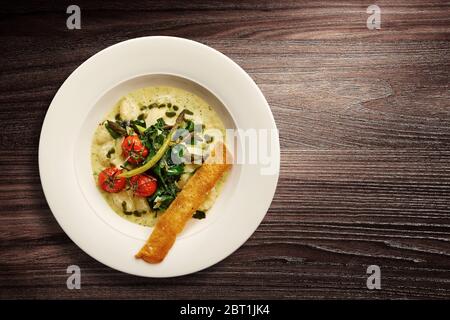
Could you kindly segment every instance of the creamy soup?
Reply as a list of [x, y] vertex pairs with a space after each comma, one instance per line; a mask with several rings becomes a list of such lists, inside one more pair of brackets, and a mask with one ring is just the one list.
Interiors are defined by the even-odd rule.
[[[139, 196], [140, 190], [135, 188], [145, 187], [144, 193], [151, 192], [154, 186], [149, 184], [133, 184], [129, 179], [123, 184], [116, 181], [105, 189], [98, 176], [107, 168], [113, 167], [125, 171], [138, 167], [150, 159], [153, 146], [151, 141], [156, 141], [167, 133], [174, 124], [179, 114], [184, 110], [185, 120], [182, 125], [186, 132], [190, 132], [185, 139], [180, 138], [176, 143], [182, 145], [184, 152], [183, 156], [189, 153], [189, 159], [193, 159], [202, 154], [206, 154], [216, 141], [223, 141], [225, 136], [225, 128], [220, 118], [211, 106], [199, 97], [182, 89], [171, 87], [160, 86], [139, 89], [128, 94], [119, 100], [98, 126], [94, 134], [91, 150], [91, 161], [94, 178], [99, 190], [112, 209], [120, 216], [134, 223], [146, 226], [153, 226], [157, 219], [167, 208], [201, 163], [190, 163], [186, 160], [182, 165], [172, 163], [169, 159], [160, 161], [158, 170], [150, 169], [144, 175], [154, 179], [157, 190], [150, 196]], [[213, 204], [226, 178], [225, 174], [208, 195], [206, 200], [193, 217], [202, 219]], [[123, 150], [129, 136], [139, 137], [143, 146], [139, 142], [140, 152], [134, 163], [130, 157]], [[131, 152], [137, 152], [137, 144], [131, 146]], [[172, 144], [171, 151], [175, 150]]]

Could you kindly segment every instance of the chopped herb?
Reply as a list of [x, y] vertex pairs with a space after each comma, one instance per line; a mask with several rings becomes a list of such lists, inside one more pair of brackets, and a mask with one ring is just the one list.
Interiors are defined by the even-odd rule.
[[125, 161], [121, 166], [120, 164], [120, 168], [127, 171], [132, 170], [126, 167], [129, 165], [128, 161]]
[[193, 115], [194, 113], [188, 109], [185, 109], [185, 113], [188, 115]]
[[210, 144], [209, 143], [213, 142], [214, 138], [214, 137], [207, 134], [206, 135], [205, 133], [204, 138], [206, 142], [206, 143]]
[[173, 108], [176, 112], [177, 111], [179, 110], [179, 107], [176, 105], [174, 105]]
[[171, 108], [172, 106], [171, 102], [170, 104], [169, 102], [167, 105], [168, 108]]
[[159, 189], [155, 192], [159, 194], [153, 199], [153, 197], [148, 200], [152, 208], [158, 211], [164, 211], [168, 208], [170, 204], [175, 198], [175, 197], [169, 194], [165, 194], [161, 189]]
[[133, 210], [133, 215], [137, 217], [141, 217], [142, 213], [140, 211], [136, 210], [134, 212]]
[[129, 122], [129, 126], [132, 128], [135, 133], [140, 134], [144, 131], [145, 131], [146, 125], [146, 123], [142, 116], [141, 118], [140, 115], [137, 120], [132, 120]]
[[125, 215], [130, 215], [133, 213], [127, 210], [127, 205], [126, 201], [122, 201], [121, 206], [122, 204], [122, 210]]
[[198, 219], [204, 219], [206, 216], [205, 212], [200, 210], [197, 210], [193, 216], [193, 218]]
[[145, 115], [146, 114], [142, 113], [136, 118], [139, 120], [144, 120], [145, 119]]
[[176, 114], [176, 112], [170, 111], [171, 112], [166, 112], [165, 115], [170, 118], [174, 117]]
[[140, 115], [137, 120], [131, 120], [129, 125], [132, 127], [135, 125], [138, 125], [142, 127], [146, 128], [146, 123], [144, 119], [145, 115], [142, 116], [144, 117], [140, 117]]
[[166, 106], [166, 104], [162, 104], [158, 105], [158, 108], [165, 108]]
[[122, 204], [122, 210], [125, 215], [133, 215], [137, 217], [140, 217], [148, 211], [143, 210], [141, 211], [136, 210], [132, 211], [128, 211], [126, 201], [122, 201], [121, 206]]
[[113, 148], [112, 148], [107, 152], [106, 156], [109, 160], [111, 158], [111, 154], [114, 154], [115, 153], [115, 149]]
[[153, 103], [149, 105], [148, 108], [148, 109], [157, 108], [158, 106], [158, 104], [157, 103]]
[[193, 132], [195, 128], [195, 125], [193, 121], [191, 120], [187, 120], [185, 121], [186, 123], [185, 129], [189, 131], [189, 132]]
[[[149, 153], [142, 166], [136, 168], [128, 172], [121, 173], [120, 176], [128, 178], [133, 176], [144, 172], [154, 167], [164, 156], [170, 150], [174, 135], [176, 131], [183, 121], [184, 119], [184, 112], [181, 112], [178, 116], [173, 127], [170, 129], [164, 129], [165, 124], [162, 118], [158, 119], [156, 124], [150, 127], [144, 132], [141, 140], [144, 145], [149, 149]], [[156, 141], [159, 145], [158, 148], [154, 145]], [[162, 133], [166, 133], [163, 135]]]
[[122, 120], [120, 114], [121, 113], [117, 113], [115, 116], [115, 120], [121, 121]]
[[184, 163], [179, 163], [181, 164], [170, 166], [169, 166], [166, 168], [166, 172], [168, 176], [180, 176], [184, 171]]

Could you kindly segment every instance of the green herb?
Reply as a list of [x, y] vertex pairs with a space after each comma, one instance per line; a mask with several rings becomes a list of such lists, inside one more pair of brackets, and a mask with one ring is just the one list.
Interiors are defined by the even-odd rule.
[[129, 122], [129, 126], [133, 128], [133, 127], [137, 125], [142, 127], [145, 128], [146, 128], [146, 123], [144, 119], [140, 117], [139, 116], [137, 120], [132, 120]]
[[[176, 144], [170, 147], [152, 169], [152, 173], [158, 179], [158, 188], [154, 195], [147, 199], [151, 208], [157, 211], [161, 212], [167, 209], [174, 199], [180, 190], [177, 183], [184, 172], [185, 164], [184, 156], [187, 151], [186, 146], [182, 144]], [[170, 133], [169, 129], [165, 129], [165, 124], [163, 120], [156, 124], [160, 129], [157, 130], [160, 132], [159, 136], [168, 137]], [[146, 134], [156, 129], [152, 126], [147, 130]], [[154, 136], [152, 141], [155, 141], [155, 137]], [[157, 134], [156, 139], [159, 137]]]
[[176, 105], [174, 105], [173, 108], [176, 112], [177, 111], [179, 110], [179, 107]]
[[115, 116], [115, 120], [121, 121], [122, 120], [120, 114], [121, 113], [117, 113]]
[[148, 200], [150, 205], [154, 210], [159, 211], [164, 211], [169, 207], [171, 203], [175, 198], [175, 197], [169, 194], [164, 194], [164, 190], [162, 189], [158, 189], [154, 198], [155, 199], [150, 199]]
[[[160, 137], [159, 130], [155, 133], [155, 127], [151, 126], [148, 130], [150, 135], [154, 138], [153, 140], [159, 139], [160, 145], [157, 151], [153, 145], [153, 150], [149, 150], [149, 154], [145, 160], [143, 165], [127, 172], [122, 173], [118, 176], [129, 178], [138, 174], [140, 174], [154, 167], [165, 154], [169, 150], [170, 144], [175, 133], [178, 128], [184, 120], [184, 112], [181, 112], [178, 116], [176, 120], [174, 125], [166, 135], [167, 136]], [[150, 146], [147, 135], [147, 129], [144, 133], [142, 141], [145, 146]], [[165, 124], [163, 120], [161, 121], [157, 121], [157, 125], [161, 126], [163, 128]]]
[[[143, 133], [146, 129], [146, 124], [144, 120], [132, 120], [131, 122], [130, 120], [129, 127], [131, 127], [135, 133], [139, 135]], [[131, 132], [130, 134], [132, 134]]]
[[142, 121], [143, 120], [145, 119], [145, 115], [146, 114], [142, 113], [137, 117], [137, 119]]
[[115, 149], [113, 148], [112, 148], [107, 152], [106, 156], [108, 159], [111, 158], [111, 154], [114, 154], [115, 153]]
[[126, 160], [121, 166], [120, 164], [120, 168], [124, 170], [128, 171], [131, 169], [127, 168], [128, 164], [128, 163]]
[[143, 213], [137, 210], [135, 210], [134, 212], [133, 210], [133, 215], [137, 217], [141, 217], [142, 214]]
[[167, 194], [175, 197], [179, 190], [179, 189], [176, 183], [184, 172], [184, 163], [175, 163], [171, 157], [172, 153], [172, 150], [168, 150], [164, 156], [153, 169], [153, 173], [158, 177], [160, 181], [160, 185], [164, 192], [160, 194]]
[[166, 124], [163, 118], [158, 118], [156, 124], [156, 126], [160, 127], [161, 129], [165, 129], [163, 128], [167, 125]]
[[122, 210], [125, 215], [133, 215], [137, 217], [141, 217], [143, 213], [144, 215], [146, 212], [145, 210], [139, 211], [138, 210], [130, 211], [127, 210], [127, 205], [126, 201], [122, 201], [121, 206], [122, 206]]
[[188, 115], [192, 115], [195, 114], [191, 111], [187, 109], [184, 109], [186, 114]]
[[[193, 130], [195, 125], [191, 120], [184, 119], [185, 111], [183, 110], [178, 116], [173, 126], [168, 126], [162, 118], [157, 119], [156, 123], [143, 130], [135, 124], [135, 126], [140, 132], [139, 136], [144, 146], [148, 149], [149, 153], [140, 167], [128, 171], [124, 171], [120, 176], [129, 177], [151, 170], [151, 174], [158, 180], [158, 186], [156, 191], [152, 196], [147, 198], [150, 207], [156, 212], [162, 212], [166, 210], [176, 197], [180, 189], [177, 184], [185, 169], [186, 156], [190, 156], [185, 144], [177, 143], [179, 136], [179, 132], [185, 132], [182, 134], [189, 134], [183, 127], [188, 127], [192, 132], [190, 135], [193, 135]], [[139, 216], [140, 212], [131, 212], [134, 216]], [[127, 213], [130, 214], [126, 209]]]
[[204, 219], [206, 217], [206, 213], [204, 211], [198, 210], [194, 213], [193, 218], [198, 219]]
[[214, 138], [214, 137], [207, 134], [206, 135], [205, 133], [204, 138], [206, 142], [206, 143], [210, 144], [209, 143], [213, 142]]
[[144, 164], [154, 155], [155, 155], [158, 150], [164, 142], [170, 130], [165, 128], [166, 124], [162, 118], [159, 118], [155, 124], [144, 130], [141, 135], [141, 140], [144, 146], [149, 150], [149, 154]]
[[157, 103], [153, 103], [149, 105], [148, 108], [148, 109], [157, 108], [158, 106], [158, 104]]
[[167, 168], [166, 171], [167, 175], [170, 176], [180, 176], [184, 171], [184, 163], [180, 163], [182, 164], [175, 165]]
[[169, 102], [167, 105], [168, 108], [171, 108], [172, 106], [171, 102], [170, 104]]
[[158, 105], [158, 108], [165, 108], [166, 106], [166, 104], [162, 104]]
[[191, 120], [187, 120], [185, 121], [186, 123], [185, 129], [189, 131], [189, 132], [193, 132], [195, 128], [195, 125], [193, 121]]
[[126, 201], [122, 201], [121, 206], [122, 204], [122, 210], [125, 215], [130, 215], [133, 213], [127, 210], [127, 205]]
[[169, 111], [165, 113], [166, 116], [170, 118], [174, 117], [176, 114], [176, 112], [170, 111]]

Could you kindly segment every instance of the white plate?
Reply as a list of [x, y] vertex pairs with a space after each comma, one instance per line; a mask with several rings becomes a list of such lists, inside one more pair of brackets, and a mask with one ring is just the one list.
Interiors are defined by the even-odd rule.
[[223, 190], [206, 219], [190, 221], [162, 263], [158, 264], [149, 264], [134, 258], [134, 254], [140, 249], [151, 232], [151, 228], [138, 226], [120, 217], [111, 210], [96, 188], [90, 165], [90, 144], [95, 127], [119, 98], [132, 90], [151, 85], [164, 84], [185, 88], [207, 100], [220, 115], [228, 128], [253, 129], [277, 129], [269, 107], [262, 93], [246, 72], [230, 59], [212, 48], [190, 40], [171, 37], [145, 37], [122, 42], [105, 49], [91, 57], [75, 70], [63, 84], [53, 99], [45, 118], [40, 138], [39, 151], [39, 167], [44, 193], [55, 218], [70, 238], [85, 252], [107, 266], [131, 274], [149, 277], [167, 277], [183, 275], [204, 269], [222, 260], [242, 245], [256, 229], [268, 210], [276, 188], [280, 161], [278, 136], [271, 137], [269, 141], [272, 145], [271, 160], [276, 172], [270, 175], [262, 175], [263, 164], [244, 164], [234, 165]]

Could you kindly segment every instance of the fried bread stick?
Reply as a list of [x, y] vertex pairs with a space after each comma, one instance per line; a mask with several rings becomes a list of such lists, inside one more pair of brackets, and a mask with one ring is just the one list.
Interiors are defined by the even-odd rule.
[[218, 142], [205, 162], [194, 174], [189, 180], [163, 215], [159, 219], [154, 228], [147, 242], [135, 256], [149, 263], [158, 263], [163, 260], [174, 243], [177, 235], [182, 231], [188, 221], [205, 200], [208, 193], [222, 176], [231, 166], [231, 157], [223, 143]]

